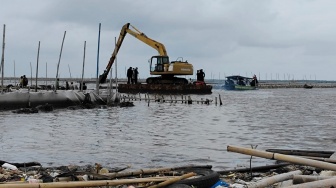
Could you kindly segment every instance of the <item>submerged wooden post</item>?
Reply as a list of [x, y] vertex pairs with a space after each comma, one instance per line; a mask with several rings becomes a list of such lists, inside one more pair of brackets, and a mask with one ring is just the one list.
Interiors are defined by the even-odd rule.
[[183, 95], [181, 95], [181, 100], [183, 105]]
[[192, 100], [190, 96], [188, 96], [188, 104], [192, 104]]
[[148, 106], [149, 108], [150, 99], [148, 95]]
[[141, 102], [141, 96], [139, 92], [139, 99]]
[[215, 97], [215, 104], [217, 107], [217, 97]]
[[220, 106], [224, 104], [222, 104], [221, 96], [219, 93], [219, 98]]

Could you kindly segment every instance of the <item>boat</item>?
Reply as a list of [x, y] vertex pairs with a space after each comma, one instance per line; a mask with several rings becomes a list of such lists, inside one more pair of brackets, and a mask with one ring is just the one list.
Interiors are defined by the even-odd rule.
[[253, 78], [240, 76], [239, 75], [235, 75], [233, 76], [227, 76], [225, 81], [224, 88], [227, 90], [255, 90], [257, 89], [258, 81], [255, 75]]
[[306, 89], [312, 89], [314, 87], [311, 85], [304, 84], [304, 86], [302, 86]]

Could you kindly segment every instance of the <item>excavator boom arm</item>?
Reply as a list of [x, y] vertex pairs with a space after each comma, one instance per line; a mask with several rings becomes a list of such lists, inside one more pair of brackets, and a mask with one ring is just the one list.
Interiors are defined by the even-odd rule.
[[126, 34], [127, 29], [128, 29], [130, 24], [128, 23], [122, 27], [122, 28], [117, 42], [114, 50], [108, 64], [105, 69], [103, 74], [99, 76], [99, 83], [105, 83], [108, 73], [110, 70], [113, 64], [117, 54], [122, 44]]
[[144, 33], [141, 32], [133, 26], [131, 24], [131, 26], [135, 31], [132, 30], [128, 28], [127, 30], [126, 28], [126, 32], [143, 42], [155, 49], [157, 50], [160, 56], [168, 56], [164, 45], [161, 43], [152, 39], [147, 37]]

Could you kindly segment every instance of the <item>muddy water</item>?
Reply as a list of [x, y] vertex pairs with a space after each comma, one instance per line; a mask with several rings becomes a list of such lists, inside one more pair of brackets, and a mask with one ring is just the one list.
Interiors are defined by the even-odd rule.
[[[278, 89], [264, 90], [238, 92], [218, 90], [214, 90], [212, 95], [190, 96], [194, 99], [206, 98], [215, 99], [220, 93], [224, 106], [194, 104], [190, 105], [178, 103], [156, 103], [152, 102], [148, 105], [143, 101], [134, 101], [135, 106], [130, 108], [121, 108], [113, 107], [93, 109], [75, 110], [62, 109], [49, 113], [27, 114], [15, 114], [9, 111], [0, 112], [0, 160], [16, 162], [25, 162], [36, 161], [40, 162], [45, 166], [55, 166], [72, 164], [85, 165], [97, 162], [111, 167], [116, 166], [131, 165], [134, 169], [164, 166], [172, 166], [192, 164], [208, 164], [219, 170], [239, 166], [249, 166], [249, 156], [225, 151], [228, 144], [246, 147], [256, 146], [260, 149], [276, 148], [291, 149], [324, 150], [335, 150], [336, 90], [332, 89]], [[253, 166], [274, 162], [268, 160], [253, 158]]]

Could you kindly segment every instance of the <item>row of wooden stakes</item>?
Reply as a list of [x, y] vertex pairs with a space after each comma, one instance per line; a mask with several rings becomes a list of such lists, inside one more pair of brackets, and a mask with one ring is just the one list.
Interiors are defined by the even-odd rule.
[[144, 94], [144, 97], [142, 97], [140, 93], [139, 94], [133, 95], [123, 95], [119, 96], [120, 100], [123, 101], [138, 101], [136, 100], [148, 102], [149, 105], [150, 101], [158, 102], [165, 103], [163, 102], [171, 103], [175, 103], [180, 102], [186, 104], [194, 104], [192, 103], [200, 104], [204, 104], [208, 105], [212, 103], [213, 101], [217, 107], [217, 105], [223, 105], [220, 94], [218, 98], [216, 96], [214, 101], [212, 100], [214, 99], [205, 99], [201, 98], [201, 100], [192, 100], [191, 96], [187, 95], [182, 95], [179, 97], [176, 96], [178, 95], [168, 95], [170, 96], [164, 95], [153, 95], [155, 96], [151, 98], [149, 94]]

